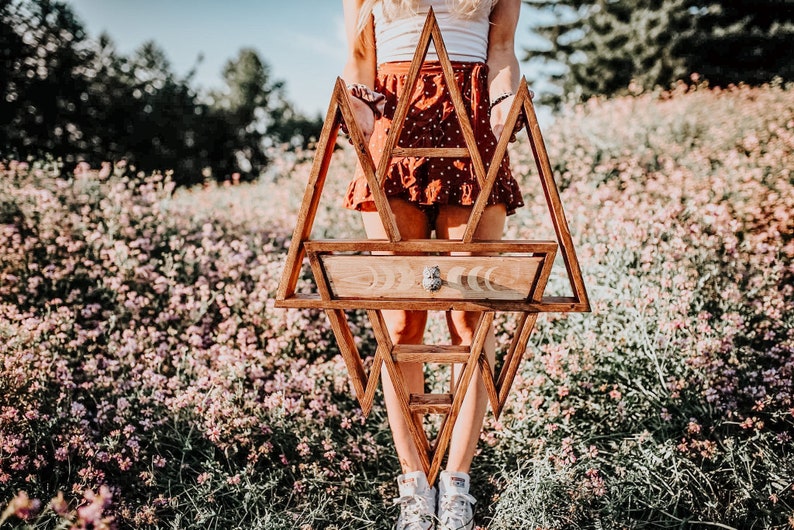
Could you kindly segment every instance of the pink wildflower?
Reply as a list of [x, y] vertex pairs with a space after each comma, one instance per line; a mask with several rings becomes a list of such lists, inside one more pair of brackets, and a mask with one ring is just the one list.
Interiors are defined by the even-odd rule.
[[59, 491], [56, 497], [50, 501], [50, 506], [55, 513], [61, 516], [66, 516], [69, 511], [68, 503], [65, 501], [64, 497], [63, 492]]
[[110, 524], [114, 518], [110, 517], [103, 517], [103, 512], [110, 504], [112, 498], [112, 494], [107, 486], [101, 486], [98, 495], [89, 489], [84, 495], [85, 499], [90, 503], [81, 507], [77, 510], [78, 519], [73, 528], [80, 530], [110, 530]]
[[0, 516], [0, 523], [13, 516], [23, 520], [27, 520], [39, 510], [41, 503], [38, 499], [30, 499], [26, 492], [20, 491], [11, 501], [4, 512]]

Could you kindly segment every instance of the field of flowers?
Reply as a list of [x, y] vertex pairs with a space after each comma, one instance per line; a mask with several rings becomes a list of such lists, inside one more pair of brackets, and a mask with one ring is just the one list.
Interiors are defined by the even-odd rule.
[[[362, 419], [326, 319], [320, 312], [275, 310], [273, 299], [310, 166], [285, 162], [270, 182], [174, 191], [167, 174], [136, 177], [85, 173], [72, 179], [54, 178], [50, 163], [7, 163], [0, 178], [0, 528], [339, 529], [388, 528], [396, 516], [394, 476], [399, 472], [381, 405]], [[501, 421], [489, 419], [472, 472], [479, 524], [492, 529], [794, 528], [794, 89], [778, 86], [714, 90], [704, 87], [643, 94], [568, 108], [544, 133], [593, 305], [592, 314], [542, 315]], [[509, 219], [509, 238], [549, 238], [548, 218], [525, 137], [512, 150], [513, 166], [524, 183], [526, 207]], [[355, 162], [343, 140], [334, 160], [315, 235], [345, 237], [362, 235], [356, 215], [339, 208], [341, 194]], [[371, 350], [372, 338], [362, 314], [351, 318], [364, 351]], [[502, 346], [511, 338], [512, 315], [501, 315], [496, 329]], [[441, 318], [434, 318], [429, 334], [442, 341]], [[564, 292], [564, 278], [557, 273], [549, 290]]]

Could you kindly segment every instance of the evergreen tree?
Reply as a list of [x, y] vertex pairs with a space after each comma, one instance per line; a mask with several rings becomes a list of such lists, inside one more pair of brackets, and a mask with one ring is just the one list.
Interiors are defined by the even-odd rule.
[[153, 42], [146, 42], [130, 58], [120, 61], [123, 67], [119, 73], [122, 85], [127, 87], [129, 97], [124, 101], [115, 101], [112, 107], [122, 107], [128, 123], [125, 130], [118, 138], [131, 158], [142, 168], [174, 169], [180, 181], [197, 182], [202, 167], [215, 164], [215, 160], [203, 156], [195, 139], [202, 134], [201, 119], [206, 109], [199, 101], [198, 94], [190, 87], [191, 77], [181, 79], [174, 74], [163, 50]]
[[101, 161], [125, 158], [143, 171], [173, 169], [178, 183], [195, 183], [203, 180], [204, 168], [210, 167], [219, 179], [238, 171], [251, 179], [261, 174], [267, 164], [266, 148], [272, 144], [305, 145], [311, 136], [319, 136], [321, 121], [304, 118], [285, 100], [283, 84], [271, 79], [267, 66], [252, 49], [242, 50], [237, 58], [228, 62], [223, 71], [227, 87], [209, 103], [191, 87], [192, 73], [182, 78], [174, 74], [163, 50], [152, 42], [146, 43], [128, 57], [118, 53], [107, 35], [91, 40], [67, 4], [56, 0], [0, 0], [0, 159], [51, 156], [65, 160], [67, 172], [81, 159], [95, 166]]
[[744, 82], [754, 84], [767, 82], [778, 76], [787, 81], [794, 77], [794, 4], [791, 0], [523, 0], [535, 10], [537, 21], [532, 30], [544, 38], [546, 46], [538, 46], [527, 50], [527, 60], [547, 66], [561, 63], [564, 67], [548, 75], [562, 91], [548, 99], [558, 102], [563, 97], [585, 98], [597, 94], [611, 95], [625, 90], [631, 81], [644, 88], [666, 86], [697, 73], [714, 85]]
[[75, 72], [87, 57], [81, 49], [86, 37], [83, 29], [70, 10], [63, 3], [46, 0], [34, 2], [20, 2], [5, 0], [0, 3], [0, 125], [0, 147], [17, 154], [49, 154], [66, 157], [83, 139], [78, 106], [87, 89], [85, 80]]
[[777, 76], [784, 81], [794, 81], [794, 0], [724, 0], [720, 2], [691, 2], [690, 11], [695, 14], [696, 29], [684, 51], [690, 70], [700, 73], [712, 84], [722, 86], [732, 83], [743, 82], [750, 84], [760, 84], [768, 82]]
[[129, 57], [117, 54], [109, 37], [104, 35], [87, 47], [89, 57], [76, 73], [88, 82], [88, 88], [80, 103], [80, 125], [85, 141], [75, 146], [75, 153], [95, 164], [101, 160], [126, 158], [142, 170], [173, 169], [180, 184], [199, 182], [201, 169], [215, 162], [206, 156], [197, 145], [196, 138], [201, 136], [201, 118], [207, 109], [198, 101], [198, 96], [190, 87], [191, 75], [182, 80], [174, 75], [163, 51], [153, 42], [145, 43]]
[[228, 154], [225, 161], [219, 169], [227, 174], [232, 171], [239, 170], [246, 174], [259, 174], [267, 163], [263, 142], [265, 135], [264, 119], [270, 110], [269, 106], [272, 93], [280, 88], [281, 83], [271, 81], [269, 70], [254, 49], [244, 48], [239, 51], [237, 57], [226, 62], [222, 72], [226, 86], [224, 90], [213, 94], [210, 112], [214, 119], [230, 124], [237, 134], [224, 138], [225, 145], [219, 146]]
[[275, 145], [298, 146], [306, 147], [311, 140], [318, 138], [323, 123], [319, 117], [310, 119], [297, 112], [285, 96], [283, 82], [273, 80], [268, 66], [253, 49], [245, 48], [240, 50], [237, 56], [226, 63], [223, 70], [223, 75], [226, 85], [225, 90], [211, 94], [213, 102], [210, 112], [213, 117], [232, 124], [237, 132], [236, 137], [227, 139], [228, 145], [224, 148], [234, 153], [235, 159], [226, 165], [241, 167], [244, 173], [258, 174], [266, 165], [267, 159], [262, 147]]

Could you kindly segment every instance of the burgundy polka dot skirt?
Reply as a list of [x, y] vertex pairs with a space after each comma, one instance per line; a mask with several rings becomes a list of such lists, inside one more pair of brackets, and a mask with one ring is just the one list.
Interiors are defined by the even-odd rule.
[[[467, 158], [394, 157], [382, 186], [387, 196], [404, 198], [422, 207], [442, 204], [473, 205], [480, 190], [472, 162]], [[466, 147], [465, 142], [439, 63], [425, 63], [420, 72], [418, 82], [412, 95], [408, 114], [398, 142], [398, 147]], [[491, 129], [489, 119], [489, 97], [487, 87], [487, 66], [483, 63], [454, 62], [453, 67], [456, 82], [461, 91], [487, 173], [497, 141]], [[386, 105], [383, 117], [377, 120], [369, 146], [376, 168], [387, 137], [398, 101], [404, 94], [410, 61], [380, 64], [374, 89], [386, 96]], [[504, 158], [487, 204], [504, 203], [509, 215], [523, 204], [520, 188], [510, 172], [508, 157]], [[355, 177], [348, 187], [344, 203], [346, 208], [364, 211], [374, 211], [375, 207], [371, 193], [360, 167]]]

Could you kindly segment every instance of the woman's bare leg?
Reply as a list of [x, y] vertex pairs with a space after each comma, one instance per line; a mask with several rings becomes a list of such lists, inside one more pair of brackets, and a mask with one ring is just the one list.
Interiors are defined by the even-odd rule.
[[[390, 376], [384, 366], [381, 372], [386, 407], [396, 450], [404, 473], [423, 470], [417, 450], [401, 410]], [[390, 334], [393, 344], [422, 344], [428, 314], [424, 311], [383, 310], [382, 313]], [[396, 219], [401, 236], [406, 239], [423, 239], [430, 237], [430, 228], [426, 214], [419, 208], [404, 200], [391, 198], [389, 202]], [[424, 393], [423, 365], [419, 363], [401, 363], [400, 366], [410, 393]], [[377, 212], [361, 212], [367, 237], [371, 239], [388, 239]]]
[[[447, 471], [468, 473], [478, 442], [487, 406], [487, 394], [481, 376], [479, 368], [477, 368], [471, 381], [453, 431], [446, 468]], [[447, 205], [440, 208], [436, 224], [437, 238], [460, 239], [463, 235], [471, 208], [452, 205]], [[479, 312], [452, 311], [447, 313], [447, 321], [453, 344], [470, 345], [480, 316]], [[506, 216], [505, 205], [498, 204], [486, 208], [475, 233], [475, 239], [486, 240], [497, 240], [502, 238]], [[495, 340], [492, 328], [488, 334], [484, 347], [487, 359], [493, 367], [495, 356]]]

